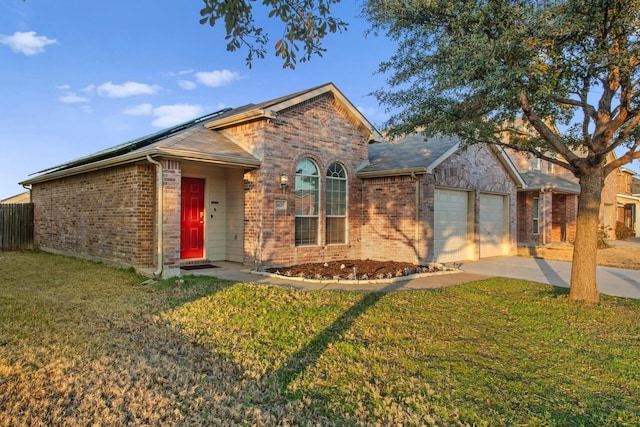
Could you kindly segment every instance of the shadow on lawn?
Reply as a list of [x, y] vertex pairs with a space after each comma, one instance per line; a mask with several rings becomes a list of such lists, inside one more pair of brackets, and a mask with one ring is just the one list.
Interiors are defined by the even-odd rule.
[[316, 335], [310, 343], [289, 357], [274, 373], [275, 378], [280, 382], [282, 392], [286, 394], [286, 390], [293, 380], [308, 367], [313, 366], [327, 348], [329, 344], [339, 339], [341, 335], [347, 331], [352, 327], [359, 317], [372, 307], [390, 291], [394, 289], [395, 285], [391, 284], [380, 291], [368, 293], [359, 301], [337, 318], [334, 322], [321, 332]]

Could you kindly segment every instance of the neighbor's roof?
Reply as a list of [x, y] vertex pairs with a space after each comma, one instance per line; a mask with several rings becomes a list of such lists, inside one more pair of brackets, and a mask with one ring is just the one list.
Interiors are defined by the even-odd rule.
[[31, 192], [28, 191], [21, 193], [2, 200], [0, 200], [0, 204], [17, 204], [30, 203], [30, 193]]
[[461, 142], [456, 137], [446, 136], [439, 136], [426, 140], [422, 132], [409, 135], [394, 143], [385, 142], [368, 145], [369, 157], [369, 164], [358, 170], [358, 176], [363, 178], [381, 176], [404, 175], [411, 173], [430, 173], [441, 163], [458, 150]]
[[551, 190], [562, 193], [577, 194], [581, 193], [579, 184], [575, 182], [562, 177], [553, 175], [538, 171], [526, 170], [519, 171], [526, 185], [524, 189], [525, 191], [530, 190], [541, 190], [539, 189]]

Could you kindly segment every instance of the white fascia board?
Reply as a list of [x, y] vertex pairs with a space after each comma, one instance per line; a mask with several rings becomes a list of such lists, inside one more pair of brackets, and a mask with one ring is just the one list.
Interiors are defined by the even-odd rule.
[[357, 177], [362, 179], [367, 178], [386, 177], [395, 176], [400, 176], [411, 175], [412, 173], [417, 174], [423, 175], [428, 173], [426, 168], [422, 167], [418, 167], [414, 168], [410, 168], [387, 170], [378, 171], [362, 172], [357, 172], [356, 175]]
[[448, 150], [442, 155], [431, 163], [426, 169], [426, 173], [432, 174], [435, 168], [439, 166], [441, 164], [452, 155], [460, 148], [460, 144], [459, 142], [455, 144]]
[[170, 157], [177, 159], [199, 161], [237, 167], [245, 167], [253, 169], [258, 167], [262, 164], [259, 160], [251, 161], [243, 161], [233, 157], [201, 154], [186, 151], [154, 148], [155, 149], [134, 152], [108, 159], [42, 175], [21, 182], [20, 185], [30, 185], [38, 183], [80, 174], [106, 168], [134, 162], [142, 160], [146, 160], [146, 155]]
[[491, 145], [494, 151], [498, 156], [500, 162], [504, 165], [508, 172], [516, 182], [516, 187], [520, 189], [526, 189], [526, 184], [515, 166], [515, 165], [503, 148], [499, 146]]

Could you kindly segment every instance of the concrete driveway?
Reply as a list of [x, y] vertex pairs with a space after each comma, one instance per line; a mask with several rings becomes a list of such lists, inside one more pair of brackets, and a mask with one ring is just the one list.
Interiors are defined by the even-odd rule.
[[[466, 262], [461, 265], [461, 269], [467, 273], [489, 276], [496, 276], [526, 280], [569, 288], [572, 264], [568, 262], [554, 261], [534, 258], [516, 257], [495, 257], [472, 262]], [[640, 299], [640, 271], [608, 267], [597, 267], [597, 282], [600, 293], [615, 296]]]

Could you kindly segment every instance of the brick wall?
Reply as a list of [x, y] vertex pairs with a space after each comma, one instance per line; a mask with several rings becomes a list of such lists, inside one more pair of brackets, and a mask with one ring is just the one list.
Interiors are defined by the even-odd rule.
[[[479, 204], [480, 192], [505, 195], [508, 206], [508, 220], [507, 231], [509, 236], [508, 247], [505, 253], [512, 254], [517, 251], [517, 188], [513, 180], [491, 148], [482, 144], [469, 146], [466, 150], [459, 150], [446, 160], [434, 170], [434, 185], [442, 187], [474, 190], [474, 231], [471, 238], [475, 244], [476, 258], [479, 254]], [[427, 208], [433, 210], [433, 203]], [[434, 222], [431, 218], [431, 228]]]
[[138, 163], [104, 169], [33, 185], [32, 195], [34, 204], [35, 245], [42, 248], [141, 267], [151, 267], [154, 263], [155, 183], [155, 167], [147, 163]]
[[509, 239], [507, 252], [511, 254], [516, 251], [516, 186], [494, 153], [484, 146], [478, 145], [456, 153], [443, 162], [431, 175], [420, 175], [418, 223], [416, 223], [416, 210], [415, 179], [408, 175], [404, 176], [376, 178], [364, 180], [363, 187], [363, 223], [362, 256], [366, 258], [417, 262], [428, 262], [434, 260], [433, 241], [434, 207], [434, 193], [436, 186], [444, 188], [470, 190], [474, 191], [474, 205], [470, 207], [474, 213], [474, 231], [470, 237], [473, 242], [475, 257], [479, 252], [478, 234], [479, 198], [482, 192], [506, 195], [511, 213], [508, 222]]
[[179, 275], [180, 261], [181, 203], [181, 163], [176, 160], [162, 160], [163, 172], [163, 277], [170, 277]]
[[[356, 167], [367, 160], [367, 137], [358, 130], [353, 119], [340, 107], [331, 94], [324, 94], [289, 109], [278, 112], [278, 119], [258, 121], [223, 131], [231, 138], [263, 162], [260, 169], [245, 173], [244, 180], [245, 190], [244, 263], [251, 265], [289, 265], [307, 262], [323, 262], [335, 259], [360, 258], [361, 220], [361, 181], [356, 178]], [[296, 246], [294, 238], [295, 224], [295, 200], [294, 193], [296, 164], [303, 158], [309, 158], [317, 164], [320, 173], [319, 244], [311, 246]], [[324, 241], [325, 189], [327, 168], [333, 162], [339, 162], [346, 169], [348, 181], [348, 227], [347, 244], [326, 245]], [[283, 191], [280, 186], [280, 174], [286, 174], [289, 180], [289, 186]], [[275, 210], [275, 201], [286, 204], [286, 210]]]
[[426, 213], [423, 191], [425, 179], [424, 175], [419, 177], [419, 222], [416, 224], [416, 180], [410, 176], [398, 176], [374, 178], [364, 180], [362, 193], [364, 202], [363, 208], [362, 257], [377, 260], [388, 260], [418, 262], [426, 257], [425, 217]]

